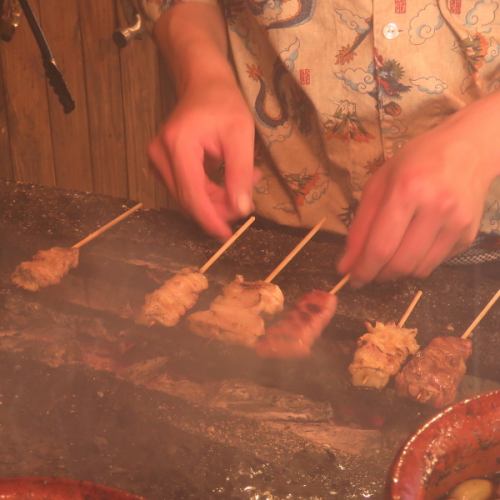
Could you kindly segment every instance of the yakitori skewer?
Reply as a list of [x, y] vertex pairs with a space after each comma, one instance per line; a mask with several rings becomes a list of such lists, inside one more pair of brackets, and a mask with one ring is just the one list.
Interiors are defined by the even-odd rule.
[[349, 367], [353, 386], [380, 389], [385, 387], [392, 376], [397, 374], [408, 357], [418, 352], [419, 346], [416, 341], [417, 329], [404, 328], [405, 324], [421, 297], [423, 292], [419, 290], [403, 314], [397, 325], [393, 322], [385, 324], [377, 321], [374, 326], [368, 322], [365, 324], [368, 331], [358, 339], [357, 346], [353, 360]]
[[477, 316], [461, 337], [447, 336], [439, 336], [434, 338], [425, 348], [421, 350], [410, 360], [396, 377], [396, 389], [399, 395], [411, 398], [421, 403], [429, 404], [436, 408], [441, 408], [451, 403], [455, 400], [458, 388], [466, 372], [466, 363], [472, 352], [472, 345], [470, 336], [479, 323], [500, 297], [499, 289], [488, 303]]
[[306, 293], [299, 298], [292, 307], [285, 312], [280, 319], [271, 325], [266, 331], [265, 335], [259, 338], [255, 346], [256, 351], [258, 355], [265, 358], [286, 359], [303, 358], [310, 355], [312, 347], [331, 320], [336, 311], [337, 301], [335, 294], [349, 281], [349, 275], [345, 275], [329, 292], [317, 289]]
[[162, 286], [146, 296], [141, 312], [136, 319], [138, 323], [150, 326], [157, 324], [170, 327], [176, 325], [189, 309], [195, 305], [200, 294], [208, 288], [208, 281], [205, 274], [208, 270], [223, 254], [255, 221], [255, 217], [251, 216], [199, 269], [189, 268], [184, 268], [164, 282]]
[[42, 288], [59, 283], [64, 276], [72, 269], [78, 267], [80, 248], [89, 243], [108, 230], [131, 215], [142, 207], [142, 203], [139, 203], [134, 206], [87, 236], [69, 248], [65, 247], [53, 247], [47, 250], [41, 250], [36, 253], [31, 261], [23, 262], [17, 266], [11, 277], [12, 282], [18, 286], [27, 290], [36, 291]]
[[272, 281], [311, 239], [319, 230], [327, 218], [322, 218], [264, 280], [251, 282], [245, 281], [241, 275], [237, 275], [235, 279], [223, 288], [222, 294], [215, 298], [208, 310], [195, 312], [188, 317], [188, 325], [191, 331], [197, 335], [220, 340], [227, 343], [242, 345], [250, 347], [254, 346], [257, 339], [264, 334], [264, 317], [268, 318], [282, 311], [284, 303], [284, 297], [280, 288]]

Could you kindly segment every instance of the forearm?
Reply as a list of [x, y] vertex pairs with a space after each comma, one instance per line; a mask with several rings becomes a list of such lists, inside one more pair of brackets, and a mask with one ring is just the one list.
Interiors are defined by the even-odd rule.
[[228, 50], [225, 26], [222, 14], [218, 6], [211, 4], [192, 2], [178, 4], [165, 11], [156, 22], [153, 33], [158, 46], [168, 64], [173, 76], [178, 93], [182, 95], [188, 87], [211, 80], [235, 79], [227, 57]]

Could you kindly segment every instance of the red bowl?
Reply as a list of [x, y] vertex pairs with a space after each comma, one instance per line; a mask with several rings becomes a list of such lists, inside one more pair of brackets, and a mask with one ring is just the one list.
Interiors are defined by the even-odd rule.
[[144, 500], [144, 498], [116, 489], [111, 488], [86, 481], [78, 481], [64, 478], [22, 477], [17, 478], [10, 478], [0, 479], [0, 498], [3, 500], [23, 500], [28, 498], [31, 500]]
[[468, 399], [449, 407], [422, 426], [409, 440], [396, 458], [391, 471], [389, 486], [389, 498], [393, 500], [434, 500], [445, 494], [459, 483], [468, 479], [493, 475], [500, 471], [500, 390]]

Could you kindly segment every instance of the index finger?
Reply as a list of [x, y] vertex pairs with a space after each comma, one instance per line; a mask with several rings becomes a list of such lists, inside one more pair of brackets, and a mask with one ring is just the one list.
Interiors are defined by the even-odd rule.
[[398, 249], [413, 217], [415, 212], [415, 205], [413, 201], [402, 197], [401, 193], [393, 191], [387, 199], [383, 199], [373, 219], [360, 257], [353, 267], [351, 273], [354, 282], [366, 283], [372, 281], [392, 258]]
[[225, 137], [221, 145], [225, 163], [225, 180], [226, 188], [230, 202], [235, 210], [242, 216], [248, 215], [251, 211], [253, 207], [252, 197], [253, 183], [253, 175], [254, 127], [248, 130], [237, 130]]
[[383, 171], [376, 174], [369, 182], [363, 191], [360, 203], [352, 224], [348, 232], [345, 253], [338, 265], [338, 269], [341, 274], [347, 274], [355, 267], [357, 262], [361, 257], [374, 219], [378, 211], [384, 195], [386, 187], [386, 173]]
[[226, 220], [224, 220], [216, 209], [214, 202], [210, 197], [207, 190], [209, 183], [204, 168], [204, 151], [202, 146], [194, 141], [187, 141], [182, 144], [178, 142], [175, 148], [171, 148], [170, 152], [179, 200], [183, 206], [193, 217], [207, 233], [224, 240], [231, 236], [231, 230]]

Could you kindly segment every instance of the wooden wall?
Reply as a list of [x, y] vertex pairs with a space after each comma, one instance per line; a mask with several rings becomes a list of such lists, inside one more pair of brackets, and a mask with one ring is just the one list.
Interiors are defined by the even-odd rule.
[[142, 201], [149, 207], [169, 206], [167, 191], [147, 161], [146, 148], [173, 101], [173, 94], [153, 42], [147, 35], [119, 50], [111, 38], [122, 12], [116, 0], [30, 0], [76, 103], [76, 110], [66, 115], [45, 77], [40, 55], [30, 29], [24, 17], [11, 42], [0, 42], [0, 177], [19, 181], [108, 194]]

